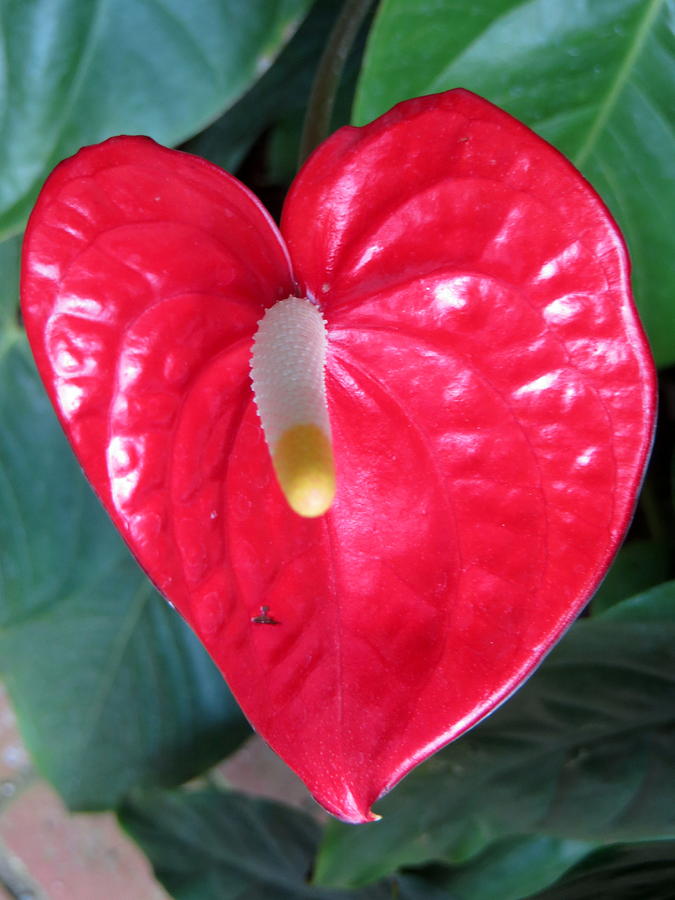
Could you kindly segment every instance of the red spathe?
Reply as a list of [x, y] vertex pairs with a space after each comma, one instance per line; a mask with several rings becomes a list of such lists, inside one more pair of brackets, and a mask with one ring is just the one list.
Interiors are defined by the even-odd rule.
[[[340, 129], [313, 154], [292, 185], [279, 231], [254, 196], [235, 179], [201, 159], [160, 147], [145, 137], [120, 137], [83, 150], [56, 168], [42, 191], [27, 230], [22, 277], [23, 313], [36, 360], [66, 432], [92, 484], [146, 572], [198, 633], [254, 726], [300, 776], [323, 807], [349, 822], [368, 821], [371, 805], [412, 767], [492, 711], [531, 672], [591, 596], [612, 559], [629, 521], [649, 450], [654, 422], [654, 371], [630, 295], [628, 258], [619, 231], [595, 192], [559, 153], [506, 113], [464, 90], [407, 101], [366, 127]], [[249, 369], [252, 336], [265, 308], [291, 294], [314, 298], [326, 317], [329, 343], [326, 378], [338, 479], [336, 504], [319, 520], [302, 520], [289, 509], [277, 485], [252, 398]], [[276, 624], [255, 623], [263, 605]]]

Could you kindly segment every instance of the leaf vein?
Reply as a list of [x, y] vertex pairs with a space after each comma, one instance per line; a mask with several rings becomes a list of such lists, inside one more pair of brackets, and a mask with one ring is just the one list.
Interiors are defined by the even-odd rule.
[[118, 635], [112, 646], [107, 665], [101, 674], [99, 689], [96, 693], [87, 714], [83, 719], [81, 740], [79, 741], [80, 753], [83, 756], [92, 742], [99, 722], [102, 717], [106, 702], [110, 694], [135, 630], [149, 600], [153, 594], [150, 583], [144, 580], [140, 585], [132, 602], [128, 613], [119, 630]]
[[579, 169], [584, 166], [595, 147], [600, 136], [604, 130], [622, 92], [644, 47], [653, 24], [664, 4], [664, 0], [649, 0], [645, 13], [628, 48], [626, 55], [616, 74], [615, 78], [598, 110], [597, 115], [584, 142], [573, 158], [574, 163]]

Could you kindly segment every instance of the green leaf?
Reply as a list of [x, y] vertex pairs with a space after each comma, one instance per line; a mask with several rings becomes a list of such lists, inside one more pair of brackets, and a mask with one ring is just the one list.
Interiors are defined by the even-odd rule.
[[0, 116], [4, 124], [0, 136], [0, 235], [19, 231], [46, 175], [56, 163], [82, 146], [121, 133], [146, 133], [163, 144], [174, 145], [197, 133], [239, 98], [267, 68], [307, 11], [311, 0], [190, 0], [117, 0], [113, 3], [102, 0], [6, 0], [0, 10]]
[[17, 315], [19, 296], [19, 274], [21, 241], [17, 238], [0, 242], [0, 356], [3, 345], [9, 340], [13, 341], [19, 334], [17, 319]]
[[298, 169], [299, 151], [304, 123], [304, 114], [297, 113], [275, 123], [270, 132], [267, 147], [267, 164], [268, 178], [272, 184], [290, 184]]
[[675, 836], [675, 661], [675, 582], [643, 602], [640, 612], [622, 621], [622, 603], [605, 615], [578, 622], [533, 677], [519, 692], [484, 723], [415, 770], [377, 806], [383, 821], [357, 829], [330, 823], [317, 863], [317, 882], [340, 886], [365, 884], [403, 865], [416, 865], [435, 860], [461, 864], [486, 848], [491, 841], [521, 834], [536, 834], [572, 840], [610, 842]]
[[662, 841], [658, 842], [605, 848], [591, 855], [568, 873], [557, 884], [546, 890], [533, 896], [528, 900], [600, 900], [605, 897], [614, 900], [672, 900], [675, 881], [675, 841]]
[[157, 877], [171, 895], [179, 900], [203, 900], [207, 898], [264, 897], [270, 899], [305, 896], [304, 889], [318, 836], [318, 825], [304, 814], [281, 805], [236, 794], [209, 789], [190, 792], [150, 793], [120, 813], [121, 824], [140, 845], [152, 864]]
[[550, 885], [576, 863], [590, 853], [597, 846], [588, 842], [566, 840], [544, 837], [519, 837], [495, 843], [475, 859], [451, 872], [442, 885], [460, 900], [493, 900], [497, 896], [502, 900], [520, 900], [534, 892]]
[[302, 116], [306, 106], [318, 62], [334, 21], [342, 5], [342, 0], [323, 0], [314, 6], [305, 20], [271, 67], [236, 104], [207, 129], [188, 142], [181, 149], [207, 158], [228, 171], [235, 170], [256, 139], [271, 123], [284, 120], [289, 116]]
[[[304, 93], [297, 95], [298, 102], [289, 108], [287, 114], [282, 117], [277, 117], [270, 128], [267, 149], [267, 172], [269, 181], [273, 184], [290, 185], [297, 172], [300, 160], [301, 144], [307, 116], [310, 94], [322, 52], [325, 48], [322, 43], [317, 49], [310, 80]], [[366, 39], [370, 24], [370, 15], [367, 15], [348, 54], [340, 79], [332, 110], [330, 128], [331, 132], [349, 124], [353, 98], [365, 48]], [[326, 28], [322, 37], [324, 44], [328, 41], [330, 29]]]
[[675, 581], [669, 581], [628, 599], [607, 610], [603, 615], [603, 621], [648, 622], [673, 624], [675, 620]]
[[439, 866], [434, 866], [420, 872], [419, 879], [444, 891], [451, 900], [521, 900], [557, 881], [565, 872], [596, 849], [596, 845], [588, 842], [559, 840], [552, 838], [534, 836], [530, 837], [525, 836], [498, 841], [466, 864], [450, 868]]
[[639, 540], [624, 544], [592, 601], [592, 613], [596, 615], [616, 604], [666, 579], [669, 571], [669, 554], [666, 546], [650, 540]]
[[355, 125], [369, 121], [402, 99], [462, 86], [486, 97], [512, 113], [565, 152], [599, 190], [623, 228], [633, 258], [635, 294], [659, 365], [675, 363], [675, 316], [673, 312], [675, 235], [670, 216], [675, 204], [675, 119], [671, 108], [675, 77], [674, 0], [597, 0], [591, 4], [580, 0], [477, 0], [468, 7], [453, 0], [383, 0], [369, 42], [353, 115]]
[[259, 900], [395, 900], [447, 900], [447, 894], [425, 885], [419, 886], [415, 879], [400, 878], [356, 892], [333, 891], [311, 886], [308, 882], [320, 833], [318, 824], [304, 813], [273, 802], [211, 788], [205, 791], [153, 792], [137, 798], [119, 813], [121, 824], [140, 845], [150, 860], [158, 879], [175, 900]]
[[20, 728], [34, 760], [72, 808], [100, 809], [114, 806], [136, 785], [173, 785], [195, 775], [237, 746], [249, 730], [217, 671], [191, 632], [158, 596], [131, 558], [81, 475], [52, 412], [22, 339], [14, 343], [0, 360], [0, 671], [18, 715]]
[[[258, 137], [267, 131], [264, 165], [263, 188], [270, 184], [276, 187], [289, 185], [297, 171], [300, 143], [306, 111], [318, 64], [338, 14], [343, 6], [343, 0], [323, 0], [314, 5], [308, 16], [274, 64], [237, 103], [212, 125], [180, 148], [205, 157], [229, 171], [235, 170]], [[365, 25], [350, 53], [345, 65], [332, 116], [332, 127], [336, 129], [349, 122], [351, 104], [365, 44]]]

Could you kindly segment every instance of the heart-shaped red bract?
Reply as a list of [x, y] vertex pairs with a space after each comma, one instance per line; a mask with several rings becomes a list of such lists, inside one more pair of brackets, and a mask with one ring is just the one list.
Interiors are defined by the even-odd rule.
[[[422, 760], [493, 710], [529, 674], [587, 601], [603, 576], [629, 522], [650, 445], [654, 415], [654, 373], [630, 295], [628, 259], [619, 231], [594, 191], [558, 152], [501, 110], [464, 90], [404, 102], [365, 128], [341, 128], [313, 154], [291, 187], [279, 232], [259, 203], [238, 181], [201, 159], [159, 147], [147, 138], [120, 137], [83, 150], [59, 166], [47, 181], [30, 220], [25, 243], [22, 292], [26, 325], [42, 378], [89, 479], [146, 572], [198, 633], [256, 729], [299, 774], [322, 806], [349, 822], [368, 820], [372, 803]], [[338, 478], [337, 501], [324, 517], [306, 521], [290, 511], [276, 482], [252, 398], [249, 370], [252, 337], [265, 308], [292, 294], [317, 301], [328, 324], [326, 383]], [[264, 605], [277, 625], [254, 622]]]

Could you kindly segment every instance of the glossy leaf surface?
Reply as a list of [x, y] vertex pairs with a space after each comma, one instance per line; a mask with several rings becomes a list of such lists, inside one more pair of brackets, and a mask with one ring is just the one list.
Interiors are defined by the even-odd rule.
[[674, 0], [595, 0], [591, 3], [553, 0], [475, 0], [468, 10], [456, 0], [382, 0], [371, 34], [354, 110], [354, 122], [359, 125], [383, 113], [397, 100], [462, 86], [475, 91], [515, 115], [570, 157], [603, 196], [622, 228], [633, 259], [635, 295], [659, 365], [675, 364], [675, 320], [672, 309], [675, 281], [672, 264], [675, 248], [672, 211], [675, 206], [675, 118], [673, 114], [673, 85], [675, 81], [675, 42], [673, 38]]
[[[56, 169], [40, 198], [27, 232], [23, 294], [29, 336], [48, 390], [94, 487], [147, 572], [194, 626], [258, 730], [297, 771], [323, 806], [347, 820], [364, 821], [372, 803], [420, 761], [491, 711], [524, 679], [582, 607], [608, 566], [630, 516], [652, 434], [654, 374], [630, 298], [627, 260], [620, 236], [597, 196], [564, 159], [511, 117], [465, 91], [405, 103], [364, 129], [341, 129], [316, 152], [293, 184], [282, 218], [283, 240], [260, 205], [238, 182], [202, 160], [160, 148], [144, 138], [121, 138], [85, 150]], [[252, 335], [265, 307], [297, 291], [319, 301], [328, 327], [327, 389], [339, 482], [337, 502], [321, 520], [300, 520], [288, 508], [276, 484], [252, 399], [247, 372]], [[251, 622], [265, 603], [281, 627], [260, 627]]]
[[448, 868], [435, 865], [426, 876], [427, 881], [446, 892], [446, 900], [506, 900], [522, 900], [551, 885], [583, 858], [588, 856], [595, 848], [594, 843], [537, 836], [524, 836], [510, 838], [491, 844], [485, 851], [464, 864]]
[[614, 621], [648, 623], [671, 623], [675, 617], [675, 579], [651, 588], [612, 607], [603, 613], [603, 621]]
[[659, 841], [632, 845], [621, 845], [600, 850], [578, 865], [557, 883], [547, 890], [532, 896], [529, 900], [592, 900], [604, 896], [617, 900], [671, 900], [675, 881], [675, 841]]
[[246, 0], [192, 0], [188, 5], [180, 0], [116, 0], [112, 3], [87, 0], [4, 0], [0, 14], [0, 115], [3, 125], [0, 135], [0, 235], [20, 231], [44, 179], [57, 162], [83, 145], [120, 133], [145, 133], [166, 144], [179, 143], [200, 130], [239, 98], [267, 68], [307, 11], [310, 0]]
[[306, 815], [278, 804], [212, 789], [193, 792], [150, 794], [121, 813], [121, 823], [140, 844], [153, 865], [156, 875], [173, 897], [206, 900], [217, 897], [262, 896], [276, 900], [304, 895], [304, 884], [318, 838], [318, 826]]
[[402, 876], [356, 891], [333, 890], [311, 885], [309, 881], [320, 830], [316, 822], [304, 813], [274, 802], [211, 788], [207, 790], [171, 792], [154, 792], [143, 795], [120, 812], [121, 823], [147, 854], [157, 877], [175, 900], [238, 900], [242, 898], [264, 898], [268, 900], [420, 900], [447, 900], [447, 893], [428, 884], [416, 885], [415, 880]]
[[357, 830], [331, 822], [317, 862], [316, 876], [319, 883], [344, 886], [365, 884], [403, 866], [412, 866], [439, 860], [458, 864], [488, 850], [492, 841], [529, 833], [580, 841], [613, 842], [675, 836], [672, 798], [675, 781], [675, 581], [614, 606], [603, 615], [579, 621], [523, 689], [477, 729], [412, 773], [379, 807], [384, 819], [375, 826]]
[[[247, 151], [265, 129], [289, 116], [302, 118], [309, 96], [316, 68], [327, 36], [342, 5], [341, 0], [323, 0], [313, 5], [307, 16], [274, 63], [255, 83], [251, 89], [221, 117], [204, 131], [181, 147], [185, 151], [204, 157], [229, 171], [234, 171], [241, 163]], [[343, 122], [350, 121], [348, 112]], [[295, 147], [295, 164], [298, 151]]]
[[0, 677], [8, 688], [26, 745], [38, 767], [72, 808], [100, 809], [115, 807], [133, 786], [175, 785], [211, 766], [240, 743], [248, 733], [247, 725], [219, 674], [189, 629], [153, 590], [128, 553], [80, 474], [35, 372], [24, 337], [16, 330], [0, 339]]

